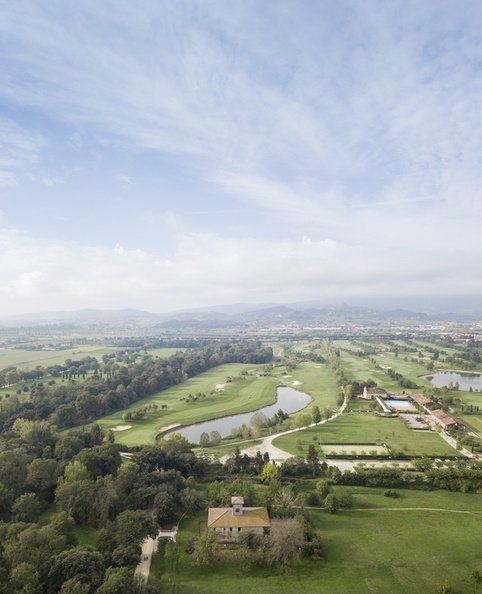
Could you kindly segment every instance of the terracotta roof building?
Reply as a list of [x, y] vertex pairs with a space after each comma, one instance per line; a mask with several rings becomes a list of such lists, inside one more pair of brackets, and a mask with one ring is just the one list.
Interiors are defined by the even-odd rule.
[[421, 406], [425, 407], [433, 404], [433, 401], [422, 394], [408, 394], [409, 397], [415, 402]]
[[216, 508], [209, 508], [207, 527], [216, 532], [219, 540], [237, 540], [241, 533], [246, 532], [253, 532], [261, 536], [267, 532], [270, 527], [270, 521], [266, 507], [244, 507], [244, 497], [232, 497], [231, 500], [232, 507]]
[[453, 428], [457, 427], [460, 423], [457, 419], [448, 413], [440, 409], [436, 409], [438, 410], [431, 411], [431, 414], [437, 424], [439, 424], [443, 429]]

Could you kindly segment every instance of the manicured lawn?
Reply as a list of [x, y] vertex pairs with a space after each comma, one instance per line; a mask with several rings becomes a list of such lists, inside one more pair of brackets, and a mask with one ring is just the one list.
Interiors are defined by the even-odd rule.
[[[408, 361], [404, 361], [404, 356], [400, 355], [397, 358], [393, 352], [385, 352], [384, 353], [380, 353], [375, 356], [378, 364], [383, 367], [391, 367], [396, 371], [400, 373], [405, 377], [413, 381], [420, 387], [428, 386], [430, 384], [418, 376], [429, 374], [426, 365], [427, 361], [423, 359], [419, 360], [415, 353], [412, 357], [408, 356]], [[416, 362], [411, 361], [413, 357], [416, 361]]]
[[460, 417], [469, 427], [473, 429], [474, 432], [479, 434], [482, 438], [482, 415], [465, 415]]
[[[310, 412], [314, 405], [318, 405], [321, 410], [326, 407], [336, 407], [338, 392], [332, 370], [325, 364], [320, 364], [309, 362], [298, 364], [295, 370], [289, 372], [290, 378], [279, 375], [283, 380], [296, 389], [307, 393], [312, 396], [313, 400], [311, 405], [304, 412]], [[277, 375], [278, 370], [276, 368], [273, 374]], [[300, 381], [300, 385], [295, 383]]]
[[[129, 407], [95, 421], [107, 429], [121, 425], [132, 425], [130, 429], [114, 433], [117, 441], [129, 446], [152, 443], [160, 429], [173, 424], [189, 424], [237, 413], [250, 411], [274, 402], [276, 397], [276, 387], [278, 383], [275, 379], [266, 377], [245, 376], [245, 379], [232, 383], [226, 383], [227, 376], [236, 376], [246, 369], [252, 369], [254, 365], [240, 364], [227, 364], [212, 369], [173, 387], [136, 402]], [[134, 411], [153, 403], [159, 406], [158, 411], [148, 413], [142, 421], [125, 421], [122, 416], [128, 411]], [[204, 400], [188, 403], [183, 400], [190, 394], [200, 393], [208, 394]], [[210, 395], [210, 392], [216, 384], [225, 383], [225, 391]], [[161, 409], [161, 405], [167, 405], [167, 409]]]
[[[317, 442], [357, 443], [380, 442], [387, 443], [391, 450], [409, 456], [435, 455], [439, 456], [450, 455], [457, 455], [457, 451], [452, 448], [435, 432], [419, 432], [408, 429], [400, 418], [386, 418], [364, 413], [346, 413], [325, 424], [278, 438], [274, 441], [274, 445], [293, 454], [299, 455], [306, 452], [308, 445]], [[299, 441], [303, 449], [299, 450]]]
[[437, 492], [400, 491], [401, 497], [395, 500], [383, 497], [382, 490], [351, 488], [355, 498], [354, 509], [331, 515], [322, 510], [309, 510], [314, 524], [322, 532], [325, 544], [325, 557], [320, 560], [303, 561], [286, 572], [273, 568], [248, 568], [232, 563], [219, 563], [206, 567], [195, 567], [186, 549], [189, 539], [198, 533], [199, 522], [206, 514], [182, 522], [177, 545], [168, 544], [153, 562], [152, 570], [168, 587], [167, 592], [207, 594], [243, 594], [247, 592], [257, 592], [265, 594], [282, 594], [300, 591], [321, 594], [377, 594], [434, 593], [442, 580], [447, 580], [456, 592], [470, 592], [469, 575], [475, 569], [481, 570], [480, 547], [480, 535], [482, 531], [482, 516], [435, 511], [399, 510], [393, 511], [379, 508], [418, 507], [457, 509], [481, 509], [482, 496], [455, 493]]
[[343, 351], [340, 354], [342, 367], [348, 381], [356, 381], [361, 382], [371, 379], [375, 381], [379, 387], [389, 390], [397, 391], [401, 389], [398, 383], [389, 378], [385, 371], [375, 369], [374, 365], [366, 358], [359, 357]]

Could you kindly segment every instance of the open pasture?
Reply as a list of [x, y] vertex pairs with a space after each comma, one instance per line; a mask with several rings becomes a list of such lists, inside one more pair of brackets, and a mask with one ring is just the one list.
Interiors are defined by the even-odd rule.
[[45, 367], [58, 364], [60, 365], [64, 363], [66, 359], [70, 359], [77, 360], [87, 356], [95, 357], [100, 360], [103, 355], [120, 350], [112, 346], [88, 345], [84, 345], [74, 348], [62, 350], [34, 350], [16, 349], [0, 348], [0, 369], [12, 366], [22, 369], [33, 369], [38, 365]]
[[[408, 491], [400, 490], [400, 499], [383, 498], [383, 489], [336, 487], [333, 492], [351, 492], [354, 497], [354, 508], [331, 515], [320, 509], [309, 509], [314, 526], [321, 531], [325, 545], [325, 557], [319, 560], [305, 560], [285, 571], [274, 568], [253, 567], [248, 569], [242, 564], [218, 563], [205, 567], [196, 567], [186, 549], [191, 538], [198, 535], [199, 525], [206, 513], [182, 521], [177, 544], [169, 543], [154, 558], [152, 573], [178, 594], [242, 594], [253, 591], [269, 594], [288, 594], [299, 589], [320, 594], [395, 594], [436, 592], [440, 582], [445, 580], [459, 593], [472, 591], [469, 576], [474, 569], [482, 570], [480, 555], [480, 536], [482, 529], [482, 496], [458, 493]], [[463, 514], [444, 510], [477, 511], [480, 513]]]

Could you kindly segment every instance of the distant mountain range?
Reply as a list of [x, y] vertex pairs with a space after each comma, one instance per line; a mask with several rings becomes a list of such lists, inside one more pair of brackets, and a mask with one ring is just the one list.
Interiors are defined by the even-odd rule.
[[46, 312], [4, 317], [0, 317], [0, 325], [5, 327], [51, 325], [133, 327], [176, 329], [227, 328], [276, 327], [320, 327], [359, 324], [381, 324], [447, 322], [474, 322], [482, 319], [482, 315], [463, 313], [426, 313], [404, 309], [382, 309], [342, 304], [338, 306], [321, 306], [313, 302], [300, 302], [286, 305], [269, 303], [259, 304], [237, 304], [200, 308], [163, 313], [154, 313], [135, 309], [107, 310], [85, 309], [69, 312]]

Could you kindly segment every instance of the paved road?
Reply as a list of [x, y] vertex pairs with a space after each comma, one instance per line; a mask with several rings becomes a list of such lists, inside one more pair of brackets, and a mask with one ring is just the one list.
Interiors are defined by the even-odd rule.
[[176, 543], [177, 531], [177, 526], [173, 530], [160, 530], [156, 538], [148, 538], [143, 542], [142, 547], [141, 559], [135, 570], [135, 575], [141, 577], [147, 581], [149, 575], [152, 556], [157, 550], [159, 540], [170, 540]]
[[[250, 456], [254, 456], [258, 450], [263, 454], [266, 452], [270, 455], [270, 460], [281, 462], [290, 458], [294, 456], [293, 455], [279, 448], [273, 444], [273, 440], [279, 437], [305, 430], [305, 429], [324, 424], [334, 419], [344, 412], [348, 404], [346, 399], [337, 411], [337, 412], [327, 419], [323, 420], [318, 423], [313, 423], [309, 425], [294, 429], [281, 432], [274, 435], [268, 436], [262, 439], [261, 443], [242, 450], [240, 454], [247, 454]], [[228, 456], [226, 455], [219, 460], [223, 463], [227, 460]]]
[[135, 570], [135, 575], [140, 577], [147, 581], [149, 574], [152, 557], [157, 548], [157, 539], [149, 538], [143, 542], [142, 546], [142, 550], [141, 559]]

